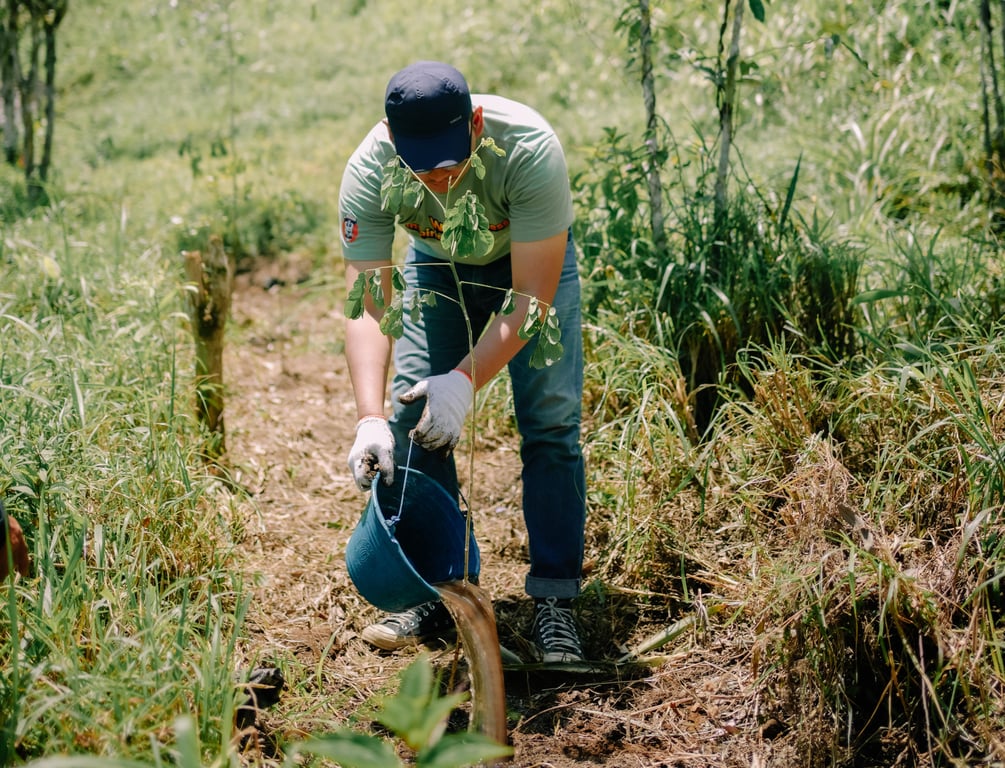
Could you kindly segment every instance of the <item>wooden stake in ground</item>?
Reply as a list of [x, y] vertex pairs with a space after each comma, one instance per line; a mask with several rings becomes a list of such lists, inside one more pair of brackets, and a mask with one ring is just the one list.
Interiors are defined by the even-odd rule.
[[22, 529], [15, 519], [7, 514], [2, 501], [0, 501], [0, 581], [5, 580], [12, 571], [19, 573], [23, 576], [28, 576], [30, 571], [30, 558]]
[[216, 235], [211, 235], [207, 251], [183, 251], [188, 282], [189, 314], [196, 347], [196, 410], [199, 421], [209, 433], [203, 449], [203, 456], [209, 462], [219, 465], [225, 452], [223, 352], [225, 327], [231, 304], [233, 270], [224, 249], [222, 239]]

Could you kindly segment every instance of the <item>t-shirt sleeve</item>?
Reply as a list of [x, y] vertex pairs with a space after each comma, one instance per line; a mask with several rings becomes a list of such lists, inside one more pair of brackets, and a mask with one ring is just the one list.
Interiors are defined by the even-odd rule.
[[514, 153], [513, 184], [509, 192], [511, 240], [515, 242], [530, 242], [545, 239], [566, 231], [573, 222], [573, 209], [567, 165], [560, 142], [554, 134], [548, 134], [531, 147], [525, 146], [518, 147]]
[[340, 237], [343, 255], [346, 260], [382, 260], [391, 258], [395, 224], [395, 215], [382, 210], [380, 196], [382, 165], [368, 152], [365, 143], [350, 158], [344, 171], [339, 192], [339, 209]]

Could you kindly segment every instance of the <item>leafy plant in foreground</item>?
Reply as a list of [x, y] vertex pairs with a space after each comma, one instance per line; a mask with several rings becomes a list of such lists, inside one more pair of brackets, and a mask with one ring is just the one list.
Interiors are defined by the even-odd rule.
[[[460, 768], [511, 755], [512, 748], [496, 743], [483, 734], [474, 732], [445, 733], [446, 721], [451, 711], [466, 699], [466, 694], [438, 695], [432, 665], [424, 655], [400, 673], [401, 686], [397, 695], [386, 700], [376, 719], [387, 728], [415, 753], [415, 764], [419, 768]], [[297, 755], [310, 754], [335, 760], [344, 768], [398, 768], [404, 764], [398, 758], [392, 745], [379, 737], [346, 728], [330, 734], [313, 738], [293, 745], [287, 755], [285, 765], [289, 768], [296, 765]]]

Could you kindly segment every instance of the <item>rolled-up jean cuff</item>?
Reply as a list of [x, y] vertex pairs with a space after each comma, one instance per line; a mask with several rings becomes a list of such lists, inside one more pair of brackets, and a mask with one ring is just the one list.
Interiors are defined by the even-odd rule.
[[550, 579], [527, 576], [525, 582], [525, 591], [531, 598], [540, 598], [555, 597], [564, 599], [577, 597], [580, 592], [580, 581], [568, 579]]

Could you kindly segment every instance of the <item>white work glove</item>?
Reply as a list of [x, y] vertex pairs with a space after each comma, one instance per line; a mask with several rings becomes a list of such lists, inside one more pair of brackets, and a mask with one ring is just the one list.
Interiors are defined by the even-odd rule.
[[429, 451], [452, 450], [458, 442], [468, 413], [472, 405], [474, 392], [472, 382], [465, 373], [455, 369], [445, 374], [430, 377], [419, 382], [406, 392], [399, 396], [399, 401], [408, 404], [420, 398], [426, 397], [426, 404], [417, 425], [409, 434], [417, 444]]
[[379, 416], [369, 416], [360, 420], [356, 427], [356, 438], [348, 457], [348, 464], [357, 485], [361, 490], [369, 489], [378, 470], [385, 484], [389, 485], [393, 482], [394, 472], [394, 453], [395, 441], [386, 419]]

